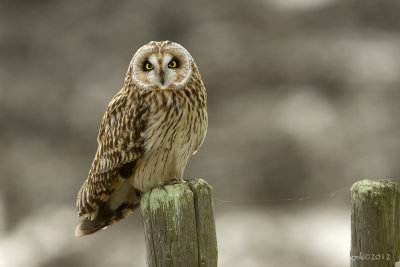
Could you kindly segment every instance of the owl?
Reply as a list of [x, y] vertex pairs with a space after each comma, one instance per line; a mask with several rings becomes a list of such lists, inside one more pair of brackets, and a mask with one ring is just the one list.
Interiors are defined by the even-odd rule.
[[84, 216], [74, 231], [76, 236], [92, 234], [117, 222], [132, 213], [140, 204], [141, 194], [171, 181], [181, 182], [186, 165], [190, 156], [196, 153], [205, 138], [208, 122], [206, 105], [207, 101], [206, 91], [197, 67], [192, 57], [186, 49], [177, 43], [168, 41], [158, 42], [152, 41], [139, 49], [132, 58], [125, 79], [123, 87], [110, 102], [102, 119], [97, 139], [98, 147], [87, 178], [80, 190], [77, 199], [78, 216]]

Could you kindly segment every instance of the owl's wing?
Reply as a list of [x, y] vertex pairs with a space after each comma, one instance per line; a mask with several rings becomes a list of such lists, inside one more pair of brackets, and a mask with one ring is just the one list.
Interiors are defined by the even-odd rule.
[[126, 92], [122, 91], [112, 99], [103, 117], [98, 136], [98, 148], [87, 179], [78, 193], [77, 204], [78, 215], [94, 216], [98, 207], [105, 203], [116, 188], [120, 185], [124, 178], [131, 176], [135, 162], [143, 153], [144, 132], [147, 122], [149, 111], [147, 104], [139, 100], [139, 97], [128, 96]]

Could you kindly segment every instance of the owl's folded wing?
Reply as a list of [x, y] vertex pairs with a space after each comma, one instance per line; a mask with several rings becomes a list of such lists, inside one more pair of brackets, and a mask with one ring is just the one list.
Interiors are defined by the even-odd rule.
[[98, 136], [98, 148], [87, 179], [78, 193], [77, 204], [78, 216], [85, 215], [90, 217], [94, 215], [98, 207], [105, 203], [116, 188], [120, 185], [122, 181], [120, 177], [127, 178], [131, 175], [136, 160], [143, 154], [144, 132], [147, 123], [149, 112], [147, 104], [139, 100], [139, 98], [127, 94], [126, 91], [120, 91], [113, 99], [110, 103], [103, 117]]

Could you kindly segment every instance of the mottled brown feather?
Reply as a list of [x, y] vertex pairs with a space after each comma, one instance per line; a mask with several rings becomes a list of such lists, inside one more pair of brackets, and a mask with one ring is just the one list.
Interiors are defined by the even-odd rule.
[[98, 136], [98, 148], [87, 178], [78, 195], [77, 203], [78, 215], [80, 216], [93, 213], [101, 204], [107, 201], [111, 193], [117, 188], [121, 181], [117, 179], [119, 171], [128, 163], [133, 168], [131, 163], [140, 157], [143, 152], [144, 132], [148, 116], [148, 104], [142, 101], [143, 97], [149, 93], [136, 90], [133, 84], [129, 84], [129, 79], [126, 85], [113, 99], [110, 103], [103, 117]]

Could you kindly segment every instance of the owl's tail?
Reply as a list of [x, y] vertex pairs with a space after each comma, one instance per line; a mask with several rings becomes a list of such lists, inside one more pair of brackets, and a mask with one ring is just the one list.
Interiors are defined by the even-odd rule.
[[96, 232], [102, 230], [126, 217], [130, 214], [137, 208], [140, 206], [140, 200], [135, 203], [130, 203], [132, 204], [124, 203], [127, 205], [121, 205], [115, 212], [106, 207], [99, 208], [99, 212], [97, 217], [93, 220], [86, 218], [77, 225], [75, 229], [75, 236], [83, 236], [95, 233]]
[[93, 216], [89, 216], [84, 219], [76, 226], [75, 231], [75, 236], [82, 236], [92, 234], [103, 229], [105, 229], [109, 226], [117, 222], [131, 214], [134, 210], [140, 206], [140, 195], [136, 193], [134, 189], [127, 180], [121, 184], [112, 194], [107, 202], [99, 206]]

